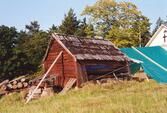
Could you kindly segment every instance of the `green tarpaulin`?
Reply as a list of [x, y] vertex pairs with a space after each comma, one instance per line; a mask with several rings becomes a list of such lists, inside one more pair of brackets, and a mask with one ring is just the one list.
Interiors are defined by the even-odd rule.
[[[167, 83], [167, 51], [162, 48], [159, 46], [157, 46], [153, 47], [147, 47], [135, 48], [146, 56], [148, 57], [145, 57], [134, 49], [132, 48], [122, 48], [121, 51], [131, 58], [142, 61], [142, 63], [140, 64], [132, 64], [131, 67], [131, 72], [134, 73], [139, 69], [139, 66], [141, 66], [146, 74], [148, 74], [148, 76], [149, 76], [153, 79], [160, 83]], [[150, 58], [152, 61], [151, 61], [147, 58]], [[152, 60], [153, 61], [155, 62], [153, 64]]]

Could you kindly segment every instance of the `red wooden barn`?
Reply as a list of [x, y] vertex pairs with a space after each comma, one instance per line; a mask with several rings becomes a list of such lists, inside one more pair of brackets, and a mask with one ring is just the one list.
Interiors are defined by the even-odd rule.
[[49, 45], [47, 51], [43, 60], [43, 65], [46, 72], [57, 57], [58, 58], [52, 69], [50, 70], [49, 75], [53, 75], [57, 78], [55, 82], [55, 84], [59, 86], [64, 87], [67, 82], [70, 78], [75, 78], [77, 79], [77, 83], [78, 87], [81, 83], [88, 81], [87, 80], [95, 79], [101, 76], [101, 75], [105, 75], [109, 77], [114, 73], [117, 77], [122, 76], [129, 76], [130, 72], [129, 71], [129, 65], [128, 63], [129, 59], [117, 48], [109, 41], [108, 40], [91, 38], [86, 38], [71, 36], [60, 35], [56, 34], [52, 34], [52, 37]]

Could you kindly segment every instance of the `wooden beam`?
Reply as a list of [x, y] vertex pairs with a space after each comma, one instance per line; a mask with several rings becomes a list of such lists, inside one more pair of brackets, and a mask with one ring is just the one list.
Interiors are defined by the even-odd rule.
[[[128, 61], [126, 61], [127, 69], [129, 76], [130, 78], [131, 76], [131, 71], [130, 66]], [[124, 78], [124, 77], [123, 76], [123, 78]]]
[[64, 86], [65, 79], [64, 70], [64, 57], [62, 53], [62, 57], [61, 61], [62, 65], [61, 64], [62, 68], [62, 77], [63, 75], [62, 80], [63, 78], [62, 82], [63, 81], [61, 85]]
[[80, 87], [81, 83], [80, 82], [80, 73], [78, 72], [80, 72], [78, 68], [78, 64], [79, 63], [75, 62], [75, 67], [76, 79], [77, 79], [76, 82], [76, 86], [79, 87]]
[[61, 90], [60, 94], [64, 94], [65, 93], [71, 88], [72, 88], [73, 84], [75, 83], [77, 79], [75, 78], [70, 78], [68, 82], [66, 84], [62, 91]]
[[119, 80], [115, 74], [114, 72], [113, 74], [116, 80]]
[[58, 60], [61, 55], [62, 55], [63, 51], [61, 51], [54, 61], [51, 65], [47, 71], [44, 75], [43, 77], [37, 86], [33, 91], [31, 95], [29, 97], [26, 102], [27, 103], [30, 101], [34, 94], [41, 84], [46, 77], [49, 73], [51, 69], [52, 69], [54, 65]]
[[87, 72], [86, 67], [85, 65], [81, 65], [82, 72], [85, 77], [84, 82], [87, 82], [88, 80], [88, 76]]
[[83, 70], [83, 65], [78, 63], [77, 64], [77, 69], [78, 77], [78, 81], [79, 87], [82, 83], [86, 82], [87, 73], [83, 71], [87, 71], [85, 70]]

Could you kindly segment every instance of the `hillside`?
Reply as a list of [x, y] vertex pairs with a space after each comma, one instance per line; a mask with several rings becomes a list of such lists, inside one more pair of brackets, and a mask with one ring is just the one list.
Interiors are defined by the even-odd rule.
[[59, 95], [55, 94], [55, 96], [32, 101], [29, 103], [25, 105], [25, 101], [23, 99], [22, 94], [18, 93], [8, 94], [10, 95], [5, 96], [0, 99], [0, 112], [3, 113], [166, 113], [167, 111], [167, 92], [167, 86], [165, 85], [160, 85], [156, 83], [153, 81], [147, 82], [143, 82], [139, 83], [139, 82], [130, 81], [128, 82], [118, 83], [116, 84], [112, 83], [108, 83], [101, 85], [97, 85], [89, 84], [80, 89], [73, 89], [66, 94], [64, 95]]

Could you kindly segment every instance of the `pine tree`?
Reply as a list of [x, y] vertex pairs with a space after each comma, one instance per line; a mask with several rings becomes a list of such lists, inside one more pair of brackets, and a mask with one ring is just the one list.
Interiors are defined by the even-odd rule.
[[94, 32], [93, 25], [87, 24], [86, 22], [86, 18], [84, 18], [82, 22], [81, 20], [77, 30], [75, 34], [77, 36], [85, 37], [89, 37], [89, 38], [94, 36]]
[[26, 29], [25, 31], [21, 31], [19, 34], [19, 40], [18, 49], [23, 52], [23, 55], [24, 53], [27, 59], [26, 61], [27, 61], [29, 65], [26, 70], [30, 71], [28, 72], [33, 72], [37, 70], [39, 65], [41, 64], [41, 61], [45, 53], [49, 40], [49, 38], [48, 33], [42, 30], [41, 31], [39, 26], [40, 26], [36, 20], [35, 23], [33, 22], [30, 23], [30, 25], [26, 25]]
[[50, 34], [54, 32], [67, 35], [73, 35], [81, 37], [93, 37], [94, 35], [94, 30], [93, 25], [87, 24], [86, 19], [85, 17], [83, 20], [78, 20], [76, 15], [73, 10], [74, 9], [70, 9], [67, 14], [65, 14], [64, 20], [62, 22], [60, 26], [58, 26], [52, 25], [52, 26], [48, 31]]
[[161, 17], [159, 17], [156, 22], [156, 25], [152, 32], [152, 36], [154, 34], [161, 25], [162, 24], [164, 23], [164, 20], [161, 19]]
[[54, 33], [59, 33], [59, 28], [53, 24], [51, 28], [49, 28], [49, 31], [48, 29], [49, 34]]
[[70, 35], [74, 35], [77, 31], [79, 25], [79, 21], [77, 19], [76, 15], [73, 10], [74, 9], [70, 9], [69, 11], [62, 22], [62, 23], [59, 27], [59, 32], [63, 34]]
[[17, 74], [18, 74], [21, 64], [22, 65], [20, 57], [18, 57], [19, 52], [18, 52], [16, 48], [18, 41], [18, 33], [14, 27], [8, 27], [3, 25], [1, 26], [0, 27], [0, 80], [3, 79], [8, 78], [8, 79], [12, 78]]
[[38, 32], [40, 28], [40, 24], [39, 26], [38, 21], [33, 21], [29, 24], [31, 25], [26, 25], [25, 27], [27, 31], [28, 29], [28, 33], [31, 35], [33, 35], [33, 34]]

